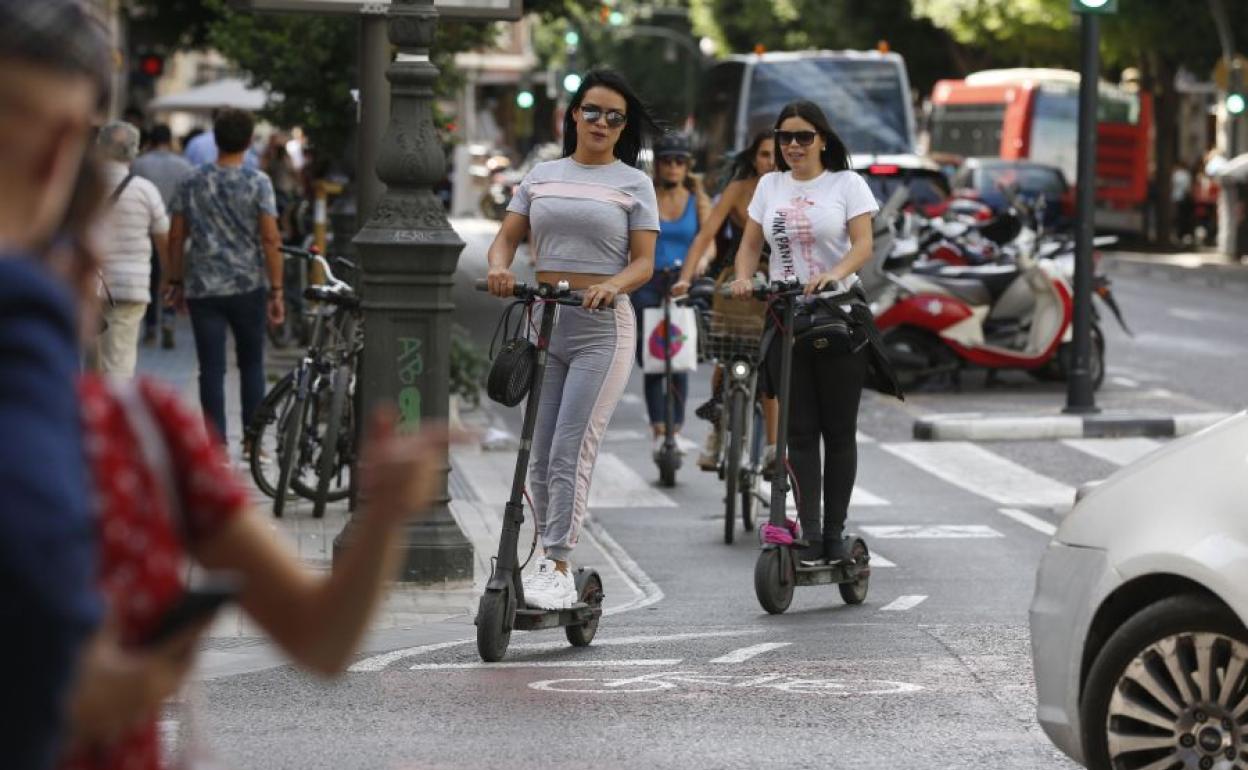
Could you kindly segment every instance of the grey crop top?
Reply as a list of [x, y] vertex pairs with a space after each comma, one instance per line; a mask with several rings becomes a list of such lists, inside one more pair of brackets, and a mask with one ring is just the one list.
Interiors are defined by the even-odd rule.
[[628, 265], [631, 230], [660, 230], [657, 202], [652, 181], [645, 173], [620, 161], [600, 166], [587, 166], [566, 157], [536, 165], [516, 189], [508, 206], [508, 211], [529, 217], [533, 251], [536, 255], [536, 270], [610, 275], [617, 273]]

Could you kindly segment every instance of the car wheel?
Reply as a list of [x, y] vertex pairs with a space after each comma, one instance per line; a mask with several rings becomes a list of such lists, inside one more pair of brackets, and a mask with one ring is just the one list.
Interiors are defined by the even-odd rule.
[[1248, 769], [1248, 633], [1238, 619], [1217, 601], [1200, 595], [1184, 595], [1160, 600], [1129, 619], [1112, 634], [1092, 665], [1081, 702], [1085, 757], [1091, 770], [1166, 770], [1223, 768], [1227, 770]]

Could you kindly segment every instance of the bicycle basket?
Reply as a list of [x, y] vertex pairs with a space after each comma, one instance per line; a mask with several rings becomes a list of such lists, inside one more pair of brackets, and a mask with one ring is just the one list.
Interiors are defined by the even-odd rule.
[[764, 327], [763, 303], [753, 300], [731, 300], [725, 298], [715, 303], [715, 307], [706, 313], [703, 340], [703, 353], [705, 357], [716, 359], [722, 362], [739, 359], [744, 359], [756, 364], [760, 355], [760, 342]]

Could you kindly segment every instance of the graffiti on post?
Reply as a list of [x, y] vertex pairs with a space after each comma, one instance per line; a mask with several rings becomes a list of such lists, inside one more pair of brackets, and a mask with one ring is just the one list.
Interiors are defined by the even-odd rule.
[[399, 353], [396, 364], [400, 388], [398, 394], [398, 406], [400, 414], [400, 426], [407, 428], [415, 428], [419, 426], [421, 417], [421, 392], [418, 385], [418, 381], [424, 371], [423, 350], [423, 340], [415, 337], [398, 337]]

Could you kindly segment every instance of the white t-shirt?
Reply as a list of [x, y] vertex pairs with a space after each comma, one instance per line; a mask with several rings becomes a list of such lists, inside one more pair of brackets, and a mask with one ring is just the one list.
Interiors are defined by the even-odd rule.
[[[102, 271], [110, 293], [116, 301], [147, 303], [150, 298], [151, 259], [153, 251], [150, 236], [169, 233], [170, 222], [158, 188], [148, 179], [135, 175], [114, 203], [108, 204], [103, 218]], [[106, 188], [111, 195], [129, 173], [128, 166], [111, 160], [106, 166]]]
[[[796, 277], [802, 283], [838, 264], [851, 247], [847, 225], [856, 215], [877, 213], [879, 205], [867, 184], [856, 171], [825, 172], [808, 181], [793, 180], [791, 172], [774, 172], [764, 175], [759, 181], [748, 209], [750, 219], [760, 224], [770, 249], [770, 279], [775, 282]], [[844, 282], [849, 285], [857, 281], [854, 275]]]

